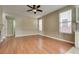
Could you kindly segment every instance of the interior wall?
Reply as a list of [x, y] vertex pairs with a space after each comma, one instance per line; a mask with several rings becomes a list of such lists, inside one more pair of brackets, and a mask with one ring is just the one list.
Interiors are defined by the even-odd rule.
[[3, 10], [2, 15], [2, 25], [3, 23], [2, 30], [1, 34], [2, 32], [2, 39], [5, 39], [7, 35], [7, 23], [6, 18], [6, 14]]
[[59, 23], [57, 19], [58, 19], [57, 15], [58, 17], [58, 12], [53, 12], [53, 15], [52, 13], [47, 15], [43, 17], [43, 32], [44, 34], [49, 36], [58, 37], [59, 35], [59, 30], [57, 29], [59, 29], [58, 25]]
[[[72, 34], [64, 34], [59, 32], [59, 12], [61, 12], [65, 11], [69, 9], [72, 9], [72, 13], [74, 13], [72, 15], [73, 23], [75, 22], [75, 17], [76, 19], [75, 14], [75, 7], [73, 6], [67, 6], [63, 8], [61, 8], [61, 9], [54, 12], [48, 14], [42, 17], [43, 21], [43, 31], [44, 35], [45, 35], [57, 38], [69, 41], [74, 42], [75, 40], [75, 36], [74, 38], [75, 34], [73, 29], [73, 32]], [[74, 27], [72, 27], [73, 28], [74, 30]], [[72, 25], [75, 26], [73, 24]]]
[[2, 9], [0, 5], [0, 32], [2, 28]]
[[24, 36], [37, 34], [38, 30], [37, 32], [37, 19], [28, 17], [24, 17], [20, 16], [22, 17], [17, 17], [15, 21], [16, 22], [15, 27], [15, 36]]
[[0, 5], [0, 43], [2, 40], [2, 36], [1, 38], [2, 34], [2, 32], [1, 34], [3, 24], [2, 23], [2, 9]]

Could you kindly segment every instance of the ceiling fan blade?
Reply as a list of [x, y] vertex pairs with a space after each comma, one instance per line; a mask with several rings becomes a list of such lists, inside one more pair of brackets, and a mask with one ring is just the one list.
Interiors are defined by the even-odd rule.
[[28, 11], [32, 11], [32, 9], [30, 10], [26, 10]]
[[33, 8], [29, 5], [26, 5], [31, 8]]
[[43, 12], [43, 11], [38, 9], [37, 11]]
[[36, 7], [36, 5], [33, 5], [33, 9], [37, 8]]
[[41, 7], [39, 6], [41, 5], [37, 5], [37, 8]]

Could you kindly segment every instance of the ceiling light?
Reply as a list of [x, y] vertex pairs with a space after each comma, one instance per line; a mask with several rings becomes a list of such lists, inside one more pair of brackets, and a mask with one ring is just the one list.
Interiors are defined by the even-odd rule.
[[32, 5], [26, 5], [31, 9], [27, 10], [27, 12], [31, 11], [35, 13], [33, 14], [36, 14], [36, 12], [40, 12], [44, 11], [39, 9], [40, 7], [40, 5], [36, 5], [30, 6]]
[[36, 12], [38, 10], [34, 9], [33, 8], [33, 12]]

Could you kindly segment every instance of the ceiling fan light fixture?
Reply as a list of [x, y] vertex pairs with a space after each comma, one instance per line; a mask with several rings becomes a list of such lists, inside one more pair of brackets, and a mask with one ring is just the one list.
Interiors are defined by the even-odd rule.
[[38, 10], [34, 9], [31, 11], [35, 12]]
[[33, 13], [36, 14], [36, 12], [41, 12], [43, 11], [39, 9], [40, 7], [40, 5], [32, 5], [34, 6], [26, 5], [30, 8], [32, 9], [26, 11], [30, 12], [29, 11], [35, 12]]

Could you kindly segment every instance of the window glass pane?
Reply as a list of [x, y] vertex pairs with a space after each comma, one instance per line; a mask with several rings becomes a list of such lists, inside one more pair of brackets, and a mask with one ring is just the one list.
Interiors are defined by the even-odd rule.
[[71, 19], [72, 15], [72, 10], [68, 10], [68, 11], [63, 12], [59, 14], [59, 20], [60, 18], [59, 22], [71, 21], [72, 21], [72, 17]]
[[60, 32], [65, 33], [72, 33], [72, 26], [71, 22], [66, 22], [68, 23], [60, 23]]
[[40, 19], [39, 22], [39, 31], [42, 31], [42, 19]]

